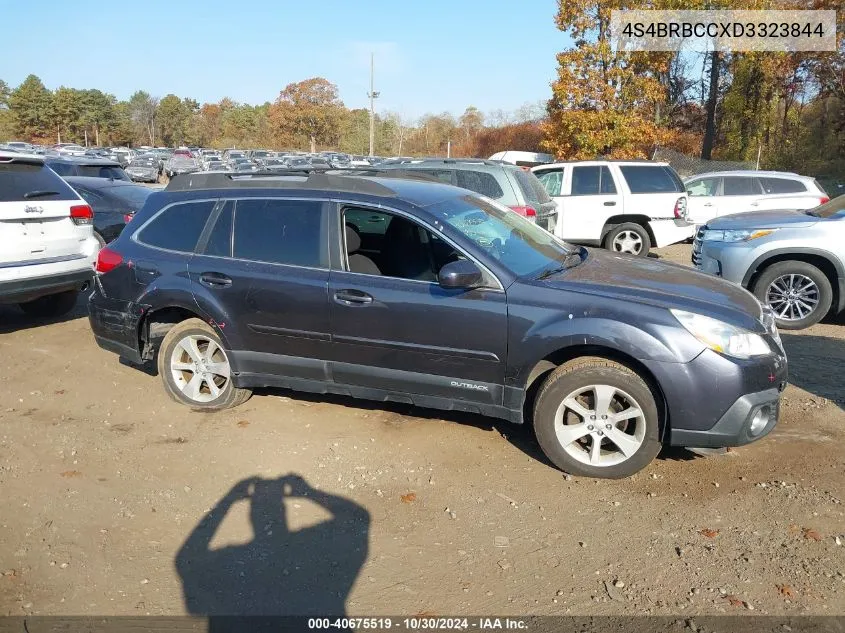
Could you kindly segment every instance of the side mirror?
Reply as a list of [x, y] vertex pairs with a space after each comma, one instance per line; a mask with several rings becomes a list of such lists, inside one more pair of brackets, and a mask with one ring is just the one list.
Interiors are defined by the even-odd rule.
[[483, 277], [482, 272], [472, 261], [461, 259], [456, 261], [448, 263], [442, 267], [438, 275], [438, 281], [440, 286], [447, 289], [470, 289], [478, 287], [483, 284]]

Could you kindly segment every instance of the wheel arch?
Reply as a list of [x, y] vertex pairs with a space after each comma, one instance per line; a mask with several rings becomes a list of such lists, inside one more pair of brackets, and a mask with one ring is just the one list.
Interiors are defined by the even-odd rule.
[[192, 306], [181, 303], [175, 303], [148, 310], [139, 322], [138, 333], [139, 348], [143, 360], [153, 360], [162, 340], [169, 330], [179, 323], [192, 318], [198, 319], [210, 325], [221, 339], [226, 349], [231, 349], [228, 340], [217, 323], [202, 313], [196, 305]]
[[599, 357], [616, 362], [632, 370], [644, 380], [654, 394], [660, 418], [659, 422], [661, 435], [661, 441], [668, 436], [670, 425], [670, 418], [666, 399], [659, 382], [654, 374], [640, 361], [631, 355], [617, 349], [601, 344], [582, 344], [563, 347], [552, 352], [536, 363], [528, 373], [524, 386], [525, 399], [523, 403], [524, 419], [533, 421], [531, 413], [533, 408], [536, 395], [547, 376], [553, 371], [565, 363], [578, 358], [589, 357]]
[[639, 224], [644, 228], [648, 235], [651, 243], [649, 247], [654, 248], [656, 245], [656, 240], [650, 224], [651, 220], [649, 216], [641, 214], [620, 214], [609, 217], [605, 222], [602, 231], [600, 242], [603, 244], [608, 234], [620, 225], [627, 223]]
[[830, 281], [834, 296], [832, 304], [837, 312], [845, 311], [845, 267], [835, 256], [830, 253], [816, 249], [804, 248], [782, 249], [772, 251], [759, 256], [748, 269], [742, 281], [742, 286], [750, 290], [762, 274], [772, 265], [785, 261], [800, 261], [814, 266], [820, 269]]

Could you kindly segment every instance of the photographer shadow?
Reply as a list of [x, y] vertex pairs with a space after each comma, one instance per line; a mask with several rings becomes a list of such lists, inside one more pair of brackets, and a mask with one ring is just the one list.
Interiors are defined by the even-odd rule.
[[[368, 554], [370, 515], [366, 509], [348, 499], [314, 489], [299, 476], [290, 475], [274, 479], [248, 478], [236, 484], [200, 522], [177, 553], [175, 565], [182, 582], [186, 608], [192, 615], [219, 616], [344, 615], [346, 599]], [[211, 549], [212, 540], [234, 504], [248, 499], [253, 538], [249, 543]], [[331, 519], [297, 530], [290, 530], [284, 499], [312, 502], [331, 515]], [[217, 620], [224, 625], [225, 617]]]

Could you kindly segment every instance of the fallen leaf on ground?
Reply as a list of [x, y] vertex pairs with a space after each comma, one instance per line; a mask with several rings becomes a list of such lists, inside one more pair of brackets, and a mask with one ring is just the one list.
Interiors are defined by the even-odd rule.
[[707, 528], [700, 530], [700, 534], [706, 537], [712, 539], [719, 535], [719, 530], [715, 530]]
[[401, 501], [404, 503], [411, 503], [415, 501], [416, 499], [416, 494], [412, 492], [410, 492], [403, 495], [401, 495]]
[[816, 541], [822, 540], [822, 537], [820, 533], [814, 529], [810, 528], [803, 528], [803, 534], [804, 538]]
[[61, 476], [65, 478], [79, 477], [83, 474], [80, 471], [76, 470], [69, 470], [61, 473], [60, 472]]
[[62, 389], [54, 391], [55, 395], [62, 395], [66, 393], [66, 390]]
[[249, 422], [245, 420], [243, 420], [238, 422], [237, 421], [237, 426], [241, 428], [244, 428], [248, 426], [249, 424]]
[[734, 595], [729, 594], [725, 596], [731, 605], [736, 607], [740, 607], [744, 606], [744, 601]]
[[787, 598], [794, 598], [794, 592], [791, 586], [786, 584], [779, 585], [775, 585], [781, 595]]

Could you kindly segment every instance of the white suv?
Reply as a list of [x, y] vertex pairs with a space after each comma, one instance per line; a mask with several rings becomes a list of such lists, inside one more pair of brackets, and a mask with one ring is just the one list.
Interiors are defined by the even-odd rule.
[[568, 241], [590, 245], [600, 245], [610, 250], [641, 256], [647, 255], [651, 247], [661, 247], [691, 239], [695, 229], [686, 219], [687, 194], [680, 178], [669, 164], [650, 161], [576, 161], [538, 166], [531, 169], [559, 207], [555, 235]]
[[90, 284], [99, 244], [93, 233], [93, 211], [75, 191], [44, 163], [43, 157], [0, 151], [0, 304], [18, 304], [26, 312], [35, 316], [59, 316], [68, 312], [74, 307], [78, 293]]
[[689, 197], [688, 208], [688, 219], [696, 225], [704, 225], [710, 220], [721, 216], [754, 211], [779, 210], [800, 210], [813, 208], [828, 201], [828, 195], [815, 179], [788, 172], [766, 171], [727, 171], [699, 174], [685, 181]]

